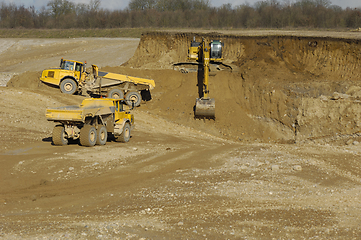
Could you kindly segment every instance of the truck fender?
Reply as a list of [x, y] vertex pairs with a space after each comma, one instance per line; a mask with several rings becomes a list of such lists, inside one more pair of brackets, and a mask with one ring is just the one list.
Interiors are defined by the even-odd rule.
[[132, 126], [129, 120], [127, 119], [123, 119], [123, 121], [121, 122], [117, 122], [114, 127], [114, 135], [120, 135], [123, 131], [123, 129], [124, 125], [128, 122], [131, 126], [131, 130], [132, 128]]
[[79, 87], [79, 83], [77, 79], [72, 76], [66, 76], [64, 77], [60, 80], [59, 85], [60, 85], [62, 81], [69, 78], [70, 79], [74, 80]]

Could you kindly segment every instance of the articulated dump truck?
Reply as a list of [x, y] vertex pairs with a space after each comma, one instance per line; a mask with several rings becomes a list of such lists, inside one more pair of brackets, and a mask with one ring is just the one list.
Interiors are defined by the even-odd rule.
[[98, 98], [89, 98], [83, 100], [81, 106], [68, 106], [49, 109], [46, 110], [46, 117], [48, 121], [52, 121], [60, 123], [53, 128], [52, 139], [54, 145], [67, 145], [69, 140], [75, 140], [79, 139], [80, 145], [90, 147], [96, 145], [105, 145], [108, 139], [108, 135], [113, 136], [116, 141], [123, 142], [128, 142], [130, 138], [132, 130], [134, 126], [134, 116], [130, 112], [125, 110], [124, 108], [129, 108], [128, 106], [124, 106], [124, 100], [120, 99]]
[[91, 73], [86, 72], [86, 62], [84, 63], [77, 61], [61, 59], [60, 66], [59, 68], [53, 68], [44, 70], [40, 78], [41, 81], [47, 84], [54, 85], [60, 87], [61, 92], [68, 94], [73, 94], [77, 93], [104, 96], [115, 99], [115, 98], [124, 99], [129, 106], [139, 106], [142, 100], [150, 100], [150, 90], [154, 89], [155, 85], [154, 80], [135, 77], [115, 73], [101, 72], [96, 65], [92, 65]]

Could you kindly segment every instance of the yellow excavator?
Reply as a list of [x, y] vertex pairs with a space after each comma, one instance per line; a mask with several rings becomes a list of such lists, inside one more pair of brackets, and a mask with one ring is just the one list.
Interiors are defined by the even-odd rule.
[[224, 45], [220, 40], [211, 40], [209, 44], [203, 37], [201, 42], [196, 42], [194, 37], [189, 49], [188, 54], [188, 60], [196, 60], [203, 68], [203, 77], [202, 81], [198, 80], [199, 94], [199, 98], [196, 99], [195, 112], [195, 118], [206, 118], [215, 119], [215, 99], [209, 97], [209, 72], [210, 64], [220, 62], [223, 60], [222, 55], [222, 49]]

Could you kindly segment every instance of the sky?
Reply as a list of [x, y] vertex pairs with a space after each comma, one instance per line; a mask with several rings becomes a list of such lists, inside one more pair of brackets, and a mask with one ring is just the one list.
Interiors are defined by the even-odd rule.
[[[47, 4], [51, 0], [0, 0], [0, 2], [7, 3], [5, 4], [13, 3], [17, 5], [24, 5], [25, 7], [34, 6], [36, 10]], [[113, 10], [111, 9], [125, 9], [128, 5], [130, 0], [101, 0], [101, 8]], [[261, 0], [210, 0], [211, 6], [218, 7], [224, 4], [230, 3], [234, 6], [236, 6], [247, 3], [252, 6], [257, 2]], [[346, 9], [348, 7], [353, 8], [361, 8], [361, 0], [331, 0], [332, 5], [336, 5]], [[88, 4], [91, 0], [68, 0], [75, 3], [84, 3]], [[282, 3], [285, 0], [277, 0]], [[297, 0], [288, 0], [292, 2]]]

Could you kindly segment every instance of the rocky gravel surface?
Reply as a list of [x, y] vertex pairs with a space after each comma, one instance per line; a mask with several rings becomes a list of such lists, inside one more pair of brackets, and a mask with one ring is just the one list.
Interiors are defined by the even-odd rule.
[[[176, 137], [177, 142], [161, 138], [151, 141], [139, 137], [146, 135], [147, 122], [142, 119], [139, 124], [141, 129], [133, 136], [132, 145], [120, 146], [116, 143], [110, 143], [106, 146], [87, 149], [71, 145], [72, 153], [58, 148], [52, 154], [44, 157], [27, 158], [14, 164], [9, 174], [12, 178], [31, 176], [40, 179], [38, 184], [30, 186], [21, 193], [14, 191], [8, 199], [4, 194], [0, 217], [1, 225], [0, 236], [9, 239], [29, 238], [34, 239], [52, 239], [56, 238], [79, 239], [272, 239], [355, 239], [360, 238], [360, 208], [361, 180], [359, 172], [343, 169], [342, 165], [353, 161], [353, 169], [361, 167], [357, 160], [361, 153], [354, 144], [342, 149], [336, 147], [310, 144], [300, 145], [290, 145], [258, 144], [244, 145], [215, 138], [207, 142], [198, 135], [198, 139], [190, 137]], [[186, 131], [186, 128], [167, 122], [177, 132]], [[202, 155], [214, 151], [218, 152], [207, 157]], [[138, 113], [146, 117], [148, 113]], [[39, 145], [40, 149], [49, 147]], [[31, 149], [27, 154], [33, 156]], [[314, 153], [322, 151], [323, 155]], [[154, 120], [155, 116], [148, 116]]]

